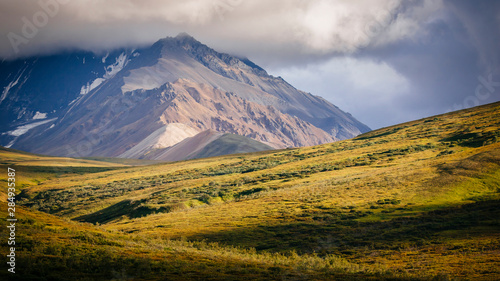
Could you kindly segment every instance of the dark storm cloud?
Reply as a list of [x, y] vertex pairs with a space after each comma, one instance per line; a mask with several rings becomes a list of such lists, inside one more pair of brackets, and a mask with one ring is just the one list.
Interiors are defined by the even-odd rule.
[[482, 64], [488, 68], [487, 70], [492, 72], [499, 71], [500, 61], [500, 1], [475, 1], [457, 0], [453, 1], [449, 0], [445, 3], [461, 22], [466, 30], [468, 37], [477, 50]]
[[443, 16], [426, 24], [424, 34], [407, 41], [403, 41], [377, 49], [372, 49], [361, 52], [360, 56], [366, 58], [375, 57], [391, 65], [397, 71], [411, 81], [411, 94], [393, 100], [394, 105], [403, 109], [408, 113], [407, 120], [391, 120], [388, 115], [389, 124], [446, 112], [496, 101], [500, 100], [500, 76], [499, 69], [500, 31], [499, 27], [500, 17], [500, 7], [497, 2], [487, 6], [488, 1], [446, 1]]
[[[476, 1], [454, 1], [444, 2], [443, 6], [424, 18], [421, 12], [411, 11], [425, 6], [425, 1], [414, 1], [401, 6], [390, 22], [370, 44], [349, 55], [351, 65], [357, 65], [357, 71], [338, 73], [333, 68], [345, 69], [340, 59], [331, 59], [326, 63], [314, 63], [308, 67], [308, 71], [315, 69], [323, 69], [322, 75], [324, 85], [307, 82], [313, 80], [304, 72], [286, 69], [276, 70], [286, 79], [289, 75], [296, 84], [306, 90], [323, 96], [352, 113], [362, 121], [375, 128], [500, 100], [499, 48], [500, 44], [500, 2]], [[414, 31], [411, 36], [390, 40], [392, 29], [399, 25]], [[362, 70], [369, 62], [374, 70], [367, 76]], [[405, 22], [404, 17], [418, 21], [418, 27]], [[365, 87], [359, 87], [363, 79], [372, 81]], [[379, 44], [377, 40], [384, 40], [385, 44]], [[395, 87], [387, 87], [389, 83]], [[388, 71], [389, 67], [395, 72]]]
[[393, 120], [390, 116], [386, 116], [389, 124], [396, 122], [408, 121], [412, 119], [442, 113], [450, 110], [457, 104], [463, 104], [463, 100], [473, 94], [478, 81], [478, 76], [485, 74], [478, 64], [479, 57], [477, 52], [471, 44], [462, 41], [456, 33], [459, 27], [453, 29], [446, 23], [439, 21], [428, 25], [426, 37], [411, 41], [400, 42], [380, 49], [362, 51], [357, 57], [367, 59], [375, 57], [387, 63], [411, 82], [410, 94], [394, 98], [391, 105], [407, 111], [407, 120]]

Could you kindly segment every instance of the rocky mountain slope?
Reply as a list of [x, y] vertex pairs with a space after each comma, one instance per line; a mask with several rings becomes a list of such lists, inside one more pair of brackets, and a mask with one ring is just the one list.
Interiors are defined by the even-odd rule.
[[[2, 117], [9, 124], [1, 128], [2, 132], [0, 139], [2, 145], [37, 153], [66, 156], [82, 156], [135, 157], [145, 155], [154, 150], [170, 147], [201, 132], [208, 130], [245, 136], [275, 148], [309, 146], [352, 137], [370, 129], [351, 116], [319, 97], [297, 90], [281, 78], [274, 77], [247, 59], [219, 53], [202, 44], [186, 34], [181, 34], [176, 37], [162, 39], [150, 47], [134, 50], [121, 50], [109, 53], [102, 57], [89, 53], [83, 53], [63, 55], [25, 60], [23, 65], [20, 61], [0, 63], [0, 71], [7, 77], [0, 86], [4, 88], [0, 108], [9, 108]], [[30, 73], [34, 73], [42, 67], [50, 78], [44, 79], [39, 75], [33, 78]], [[71, 87], [55, 83], [72, 75]], [[79, 68], [75, 56], [91, 68]], [[42, 92], [30, 92], [38, 84]], [[58, 100], [57, 104], [49, 105], [51, 100]], [[59, 85], [52, 88], [49, 83]], [[43, 96], [51, 97], [44, 100]]]
[[71, 104], [78, 98], [86, 94], [114, 75], [121, 70], [126, 62], [126, 58], [131, 56], [130, 50], [118, 50], [98, 55], [90, 52], [77, 52], [56, 54], [48, 56], [26, 58], [13, 61], [0, 61], [0, 119], [5, 122], [0, 122], [0, 131], [3, 132], [14, 129], [19, 126], [30, 123], [36, 120], [50, 119], [58, 116]]

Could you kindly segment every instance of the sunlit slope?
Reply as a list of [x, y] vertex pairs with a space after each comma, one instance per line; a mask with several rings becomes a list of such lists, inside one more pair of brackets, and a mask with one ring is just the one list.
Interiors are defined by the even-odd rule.
[[[395, 279], [393, 274], [386, 273], [380, 268], [361, 266], [336, 256], [320, 257], [263, 253], [258, 253], [254, 250], [223, 246], [213, 243], [166, 240], [159, 237], [137, 234], [124, 234], [119, 232], [106, 230], [89, 224], [77, 223], [44, 213], [17, 207], [16, 216], [16, 269], [14, 275], [2, 269], [0, 276], [1, 280], [180, 280], [240, 280], [243, 276], [255, 280], [329, 280], [336, 277], [345, 280], [407, 280], [407, 278]], [[6, 238], [8, 234], [4, 219], [0, 224], [0, 235]], [[1, 255], [7, 255], [7, 247], [1, 247]], [[0, 207], [5, 210], [8, 204], [1, 202]]]
[[[30, 186], [37, 185], [47, 180], [78, 174], [82, 174], [93, 173], [123, 168], [129, 166], [124, 164], [100, 161], [96, 161], [88, 159], [79, 159], [39, 155], [8, 148], [0, 147], [0, 169], [5, 172], [9, 167], [17, 171], [16, 178], [16, 185], [18, 190]], [[7, 172], [0, 174], [0, 182], [7, 183]], [[1, 198], [5, 198], [7, 190], [2, 188], [0, 191]]]
[[351, 140], [311, 147], [186, 161], [56, 178], [23, 190], [20, 198], [25, 206], [82, 222], [100, 223], [102, 229], [129, 235], [139, 234], [160, 239], [202, 240], [270, 252], [328, 255], [339, 255], [356, 264], [390, 269], [391, 273], [442, 275], [490, 280], [500, 278], [500, 221], [500, 142], [500, 103], [488, 105], [420, 120], [374, 131]]
[[[83, 177], [91, 177], [85, 174], [114, 170], [134, 166], [143, 166], [162, 162], [154, 160], [127, 159], [115, 158], [80, 158], [58, 157], [34, 154], [9, 148], [0, 147], [0, 168], [5, 170], [9, 167], [19, 171], [17, 174], [17, 188], [23, 188], [29, 186], [37, 185], [44, 181], [51, 179], [77, 175], [86, 175]], [[0, 181], [6, 181], [7, 175], [0, 175]], [[0, 194], [5, 192], [5, 190], [0, 190]]]
[[113, 163], [102, 161], [97, 161], [90, 159], [64, 158], [66, 157], [55, 157], [43, 155], [34, 154], [13, 149], [5, 148], [0, 146], [0, 164], [3, 165], [32, 166], [39, 166], [62, 167], [120, 167], [126, 166], [120, 163]]

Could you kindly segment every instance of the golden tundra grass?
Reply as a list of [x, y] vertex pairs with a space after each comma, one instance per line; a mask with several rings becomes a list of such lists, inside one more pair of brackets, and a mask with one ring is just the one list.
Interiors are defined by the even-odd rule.
[[[83, 279], [129, 278], [142, 279], [160, 279], [166, 276], [173, 279], [237, 280], [242, 277], [265, 280], [394, 279], [431, 279], [444, 280], [456, 278], [491, 280], [500, 278], [500, 141], [500, 103], [419, 120], [374, 131], [349, 140], [312, 147], [227, 156], [135, 167], [120, 167], [116, 164], [85, 160], [80, 167], [56, 173], [28, 168], [36, 161], [26, 154], [21, 156], [11, 151], [1, 151], [3, 164], [14, 164], [23, 182], [19, 197], [26, 231], [19, 234], [31, 246], [21, 251], [23, 260], [35, 264], [26, 271], [36, 274], [38, 266], [71, 272]], [[91, 270], [83, 269], [91, 263]]]

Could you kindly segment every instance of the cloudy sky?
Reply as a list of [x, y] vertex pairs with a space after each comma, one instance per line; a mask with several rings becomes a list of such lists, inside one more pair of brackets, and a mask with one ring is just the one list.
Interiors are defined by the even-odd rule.
[[187, 32], [200, 41], [217, 50], [249, 58], [275, 76], [281, 76], [297, 88], [325, 98], [373, 128], [377, 128], [432, 115], [500, 100], [500, 1], [476, 0], [408, 0], [404, 1], [392, 0], [188, 0], [0, 0], [0, 58], [8, 59], [77, 48], [95, 51], [116, 47], [148, 45], [161, 38]]

